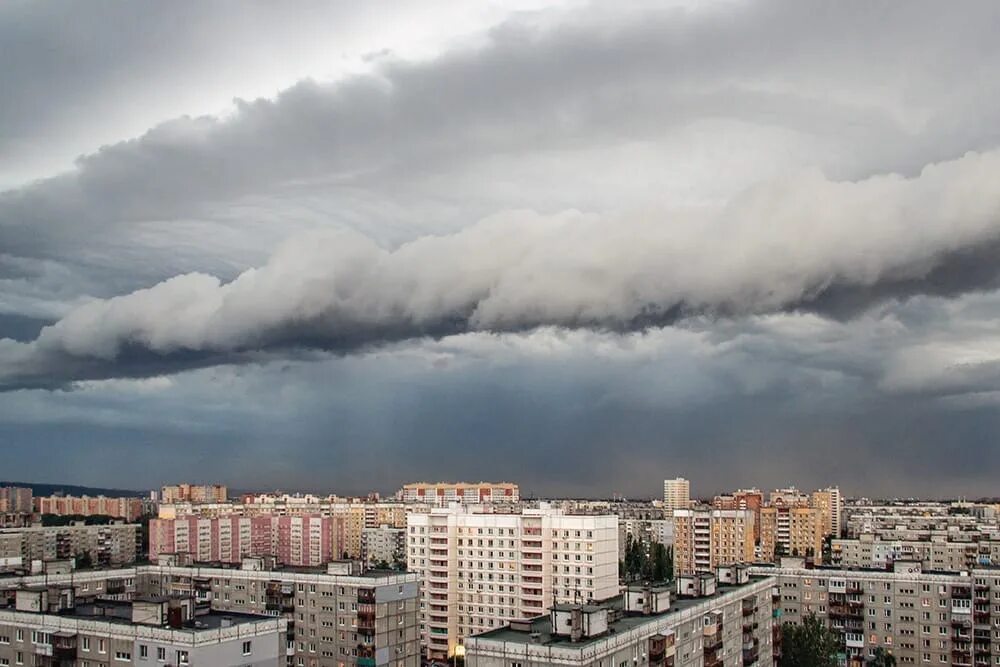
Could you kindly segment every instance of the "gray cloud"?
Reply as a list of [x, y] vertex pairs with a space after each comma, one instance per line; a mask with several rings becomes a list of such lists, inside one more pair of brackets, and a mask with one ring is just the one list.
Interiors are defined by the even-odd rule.
[[[572, 212], [549, 216], [517, 211], [487, 219], [452, 235], [423, 237], [390, 251], [357, 233], [306, 235], [287, 242], [263, 267], [246, 271], [228, 284], [208, 274], [185, 274], [129, 295], [90, 302], [69, 312], [30, 343], [6, 342], [2, 349], [6, 386], [165, 372], [234, 360], [256, 351], [303, 347], [346, 351], [381, 342], [475, 330], [512, 331], [546, 325], [632, 329], [699, 313], [738, 315], [770, 312], [818, 303], [835, 288], [882, 299], [901, 286], [917, 292], [926, 278], [961, 271], [976, 278], [964, 289], [988, 287], [997, 272], [967, 265], [966, 251], [1000, 239], [1000, 151], [928, 166], [916, 177], [880, 176], [857, 182], [832, 182], [815, 173], [753, 188], [712, 214], [681, 212], [635, 218], [610, 219]], [[948, 259], [960, 262], [958, 267], [941, 264]]]

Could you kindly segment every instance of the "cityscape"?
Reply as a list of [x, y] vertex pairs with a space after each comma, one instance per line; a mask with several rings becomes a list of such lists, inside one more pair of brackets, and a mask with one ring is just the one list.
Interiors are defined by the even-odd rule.
[[178, 484], [124, 497], [40, 495], [23, 486], [0, 487], [0, 614], [0, 660], [13, 665], [40, 658], [62, 664], [157, 661], [176, 665], [286, 664], [298, 666], [463, 664], [474, 665], [540, 664], [781, 665], [803, 648], [784, 634], [815, 619], [826, 626], [838, 662], [856, 666], [890, 658], [900, 664], [994, 665], [1000, 652], [1000, 501], [845, 498], [836, 486], [813, 490], [748, 488], [698, 499], [688, 479], [664, 479], [662, 498], [644, 500], [524, 499], [516, 482], [411, 482], [385, 498], [374, 492], [363, 497], [272, 492], [230, 494], [225, 484]]
[[0, 4], [0, 667], [1000, 667], [1000, 0], [838, 0], [3, 0]]

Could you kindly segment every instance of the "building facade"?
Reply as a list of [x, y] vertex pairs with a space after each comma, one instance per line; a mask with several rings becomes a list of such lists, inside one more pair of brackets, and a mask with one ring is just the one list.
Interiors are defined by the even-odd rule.
[[159, 502], [166, 504], [170, 504], [182, 502], [199, 503], [223, 503], [227, 501], [228, 495], [227, 486], [218, 484], [204, 485], [180, 484], [161, 487]]
[[799, 506], [788, 506], [779, 504], [762, 508], [760, 512], [761, 520], [760, 546], [762, 560], [773, 562], [776, 556], [785, 555], [800, 556], [819, 561], [822, 555], [824, 538], [827, 534], [828, 518], [821, 509]]
[[140, 525], [119, 523], [104, 525], [90, 525], [76, 524], [67, 526], [0, 529], [0, 571], [30, 570], [33, 563], [66, 559], [82, 559], [92, 566], [119, 566], [136, 562], [139, 548]]
[[770, 575], [776, 578], [776, 606], [783, 622], [799, 624], [806, 615], [813, 614], [840, 635], [843, 647], [842, 661], [850, 667], [860, 667], [880, 648], [892, 654], [899, 665], [992, 665], [1000, 663], [1000, 572], [987, 568], [964, 573], [924, 572], [919, 563], [897, 562], [893, 571], [853, 570], [830, 568], [807, 569], [787, 562], [781, 567], [752, 567], [751, 572], [758, 575]]
[[53, 586], [17, 590], [13, 602], [0, 607], [0, 665], [102, 666], [155, 665], [234, 667], [283, 667], [286, 663], [285, 638], [287, 623], [286, 619], [206, 611], [196, 614], [193, 600], [174, 598], [141, 599], [133, 602], [93, 601], [77, 603], [70, 588]]
[[[280, 664], [295, 667], [418, 667], [420, 660], [418, 619], [419, 577], [406, 573], [352, 574], [347, 564], [335, 563], [324, 569], [267, 569], [259, 559], [249, 559], [241, 568], [206, 568], [169, 565], [146, 565], [123, 569], [87, 571], [58, 575], [0, 578], [0, 600], [11, 598], [19, 587], [69, 586], [78, 602], [111, 598], [125, 602], [140, 598], [192, 598], [199, 614], [210, 610], [222, 615], [249, 614], [269, 617], [285, 626], [280, 640], [282, 653]], [[119, 664], [106, 655], [100, 663], [96, 650], [91, 655], [91, 667]], [[191, 666], [226, 664], [203, 660]], [[159, 664], [151, 659], [137, 664]], [[237, 665], [252, 664], [246, 659]]]
[[143, 514], [143, 500], [137, 497], [73, 496], [50, 496], [33, 498], [34, 510], [41, 514], [49, 514], [63, 516], [90, 516], [101, 515], [124, 519], [128, 521], [137, 521]]
[[243, 558], [267, 556], [275, 558], [278, 564], [297, 566], [320, 566], [338, 557], [332, 544], [333, 522], [329, 516], [263, 516], [249, 517], [234, 516], [206, 518], [191, 516], [172, 519], [152, 519], [149, 525], [149, 560], [156, 563], [163, 554], [189, 554], [194, 561], [205, 562], [240, 563]]
[[690, 574], [698, 572], [713, 572], [718, 566], [752, 562], [754, 558], [754, 547], [753, 532], [754, 514], [748, 510], [703, 510], [688, 509], [674, 511], [674, 569], [676, 574]]
[[406, 529], [385, 525], [375, 528], [364, 528], [362, 535], [361, 559], [365, 564], [370, 566], [380, 563], [392, 564], [406, 562]]
[[471, 667], [540, 667], [546, 665], [590, 667], [653, 666], [657, 667], [745, 665], [773, 666], [771, 591], [774, 579], [756, 578], [737, 585], [720, 585], [706, 596], [670, 599], [670, 591], [653, 588], [629, 588], [620, 598], [603, 605], [556, 605], [546, 616], [514, 622], [509, 626], [472, 637], [466, 643], [466, 666]]
[[516, 503], [520, 501], [519, 488], [517, 484], [502, 482], [498, 483], [486, 482], [470, 483], [456, 482], [427, 483], [421, 482], [404, 485], [397, 495], [405, 503], [424, 503], [435, 506], [446, 506], [454, 501], [469, 504], [492, 503]]
[[0, 487], [0, 513], [9, 513], [13, 514], [26, 513], [31, 513], [33, 510], [33, 493], [31, 488], [25, 487]]
[[517, 514], [486, 513], [462, 505], [410, 514], [408, 522], [407, 553], [409, 570], [420, 574], [423, 583], [422, 632], [429, 659], [450, 657], [466, 637], [505, 625], [512, 620], [542, 615], [552, 604], [606, 599], [618, 593], [618, 517], [611, 515], [569, 515], [543, 504], [537, 509], [526, 509]]
[[690, 497], [690, 482], [686, 479], [678, 477], [674, 479], [668, 479], [664, 481], [663, 505], [665, 510], [668, 514], [676, 510], [683, 509], [689, 509], [691, 504]]

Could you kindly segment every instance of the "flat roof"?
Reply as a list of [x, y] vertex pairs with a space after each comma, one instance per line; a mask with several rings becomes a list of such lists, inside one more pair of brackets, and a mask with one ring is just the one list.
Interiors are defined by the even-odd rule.
[[[529, 619], [523, 619], [520, 624], [530, 624], [530, 630], [521, 630], [507, 626], [477, 635], [471, 638], [513, 643], [535, 643], [543, 645], [557, 645], [569, 647], [581, 647], [601, 641], [608, 637], [628, 631], [666, 617], [706, 603], [732, 592], [738, 591], [771, 578], [770, 576], [752, 575], [747, 583], [739, 584], [719, 584], [714, 595], [695, 598], [682, 597], [672, 600], [669, 610], [660, 613], [647, 615], [633, 614], [625, 614], [609, 624], [609, 632], [573, 642], [565, 635], [552, 635], [551, 617], [547, 615]], [[599, 605], [614, 610], [623, 611], [623, 596], [616, 596]], [[574, 605], [556, 605], [556, 608], [572, 608]], [[536, 632], [539, 636], [537, 641], [531, 638]]]

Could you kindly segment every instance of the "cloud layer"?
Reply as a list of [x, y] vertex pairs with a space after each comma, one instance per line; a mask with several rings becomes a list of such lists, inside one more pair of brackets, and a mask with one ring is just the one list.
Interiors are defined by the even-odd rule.
[[247, 270], [229, 283], [201, 273], [184, 274], [125, 296], [93, 301], [75, 308], [29, 343], [6, 342], [3, 349], [6, 386], [169, 372], [174, 361], [183, 369], [253, 352], [300, 348], [348, 351], [383, 342], [469, 331], [513, 331], [546, 325], [631, 330], [696, 314], [748, 315], [819, 304], [830, 289], [886, 298], [885, 286], [905, 285], [912, 291], [933, 291], [938, 286], [921, 284], [930, 276], [957, 269], [974, 275], [977, 289], [993, 286], [996, 268], [971, 266], [962, 252], [1000, 239], [1000, 152], [989, 152], [926, 167], [917, 177], [879, 176], [856, 182], [832, 182], [816, 172], [752, 188], [717, 211], [678, 211], [614, 218], [571, 212], [549, 216], [520, 211], [497, 215], [448, 236], [425, 236], [390, 250], [355, 232], [304, 235], [288, 241], [260, 268]]

